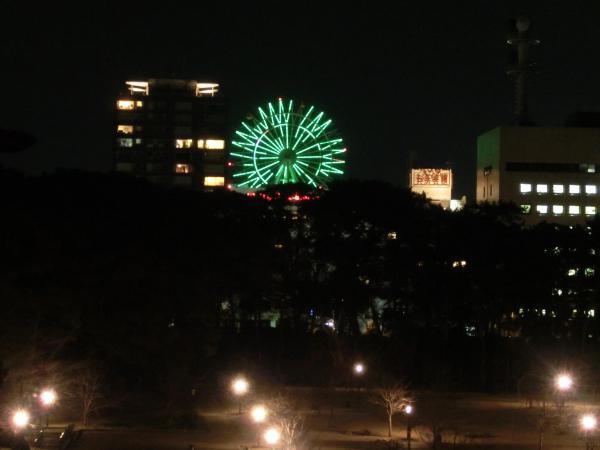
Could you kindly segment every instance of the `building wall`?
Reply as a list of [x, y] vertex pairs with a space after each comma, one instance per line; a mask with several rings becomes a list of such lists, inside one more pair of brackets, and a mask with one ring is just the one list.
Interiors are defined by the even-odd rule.
[[[198, 82], [187, 80], [152, 79], [147, 81], [135, 82], [134, 91], [129, 81], [117, 99], [115, 128], [114, 169], [118, 172], [130, 174], [160, 184], [209, 190], [226, 187], [228, 183], [227, 164], [227, 102], [218, 92], [218, 85], [212, 90], [206, 91], [198, 90]], [[206, 143], [210, 143], [222, 148], [208, 149]], [[128, 102], [133, 102], [133, 109], [124, 108]]]
[[[600, 210], [600, 128], [499, 127], [484, 134], [478, 140], [477, 189], [477, 201], [511, 201], [524, 207], [524, 211], [530, 209], [529, 213], [522, 214], [525, 222], [531, 224], [546, 221], [564, 224], [582, 224]], [[486, 195], [492, 185], [492, 195], [483, 196], [483, 188], [487, 186]], [[531, 192], [526, 192], [527, 185], [531, 185]], [[487, 181], [484, 173], [488, 167]], [[543, 213], [544, 206], [548, 208], [547, 212]]]
[[476, 202], [498, 202], [500, 198], [500, 161], [501, 129], [500, 127], [487, 132], [477, 138], [477, 169]]

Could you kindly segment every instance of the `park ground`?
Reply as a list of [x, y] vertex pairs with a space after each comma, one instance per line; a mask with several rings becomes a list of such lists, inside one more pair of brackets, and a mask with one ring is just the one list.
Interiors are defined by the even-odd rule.
[[[440, 427], [446, 448], [538, 450], [541, 404], [535, 401], [532, 407], [515, 397], [468, 394], [444, 394], [423, 392], [415, 395], [415, 413], [413, 417], [412, 448], [431, 448], [433, 427]], [[354, 390], [326, 391], [310, 389], [293, 389], [286, 392], [304, 418], [303, 437], [301, 443], [303, 447], [318, 450], [341, 449], [394, 450], [406, 444], [406, 416], [400, 412], [394, 418], [393, 443], [388, 443], [386, 415], [381, 407], [373, 403], [373, 393]], [[198, 423], [192, 428], [167, 428], [136, 426], [115, 426], [108, 423], [85, 429], [80, 440], [73, 448], [80, 450], [185, 450], [190, 448], [212, 450], [236, 450], [259, 447], [256, 442], [260, 431], [247, 414], [237, 414], [238, 403], [224, 401], [197, 409]], [[544, 428], [543, 448], [549, 450], [585, 448], [585, 440], [578, 426], [579, 414], [596, 411], [592, 404], [569, 402], [562, 408], [550, 403], [546, 405], [547, 417], [552, 417]]]

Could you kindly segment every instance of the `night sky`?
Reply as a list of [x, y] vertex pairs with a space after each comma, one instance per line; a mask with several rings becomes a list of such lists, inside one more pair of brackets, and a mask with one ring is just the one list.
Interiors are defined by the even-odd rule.
[[0, 127], [26, 130], [38, 138], [36, 146], [19, 154], [0, 156], [0, 164], [36, 173], [60, 167], [102, 171], [110, 170], [113, 133], [114, 101], [125, 80], [171, 77], [219, 81], [230, 102], [230, 116], [233, 127], [258, 105], [280, 96], [312, 103], [330, 115], [348, 147], [348, 175], [363, 179], [380, 179], [404, 185], [409, 152], [416, 151], [423, 165], [430, 166], [450, 162], [455, 169], [456, 195], [466, 194], [473, 199], [476, 135], [512, 119], [512, 85], [505, 74], [509, 51], [505, 41], [510, 19], [521, 11], [532, 15], [533, 34], [543, 41], [533, 54], [541, 72], [534, 78], [530, 94], [532, 116], [539, 125], [561, 125], [568, 114], [578, 110], [599, 110], [600, 95], [599, 28], [600, 6], [597, 2], [538, 2], [518, 11], [508, 2], [480, 1], [453, 2], [429, 1], [409, 2], [361, 2], [327, 6], [322, 2], [233, 2], [162, 2], [160, 7], [145, 3], [111, 2], [79, 2], [68, 5], [0, 1], [0, 51], [2, 56]]

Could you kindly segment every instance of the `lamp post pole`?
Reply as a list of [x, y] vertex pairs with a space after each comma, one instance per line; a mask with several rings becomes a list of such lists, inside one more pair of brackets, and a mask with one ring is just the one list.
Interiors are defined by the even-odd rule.
[[412, 428], [411, 417], [414, 411], [414, 410], [413, 406], [409, 404], [405, 406], [406, 422], [406, 431], [407, 449], [410, 450], [411, 448], [411, 434]]

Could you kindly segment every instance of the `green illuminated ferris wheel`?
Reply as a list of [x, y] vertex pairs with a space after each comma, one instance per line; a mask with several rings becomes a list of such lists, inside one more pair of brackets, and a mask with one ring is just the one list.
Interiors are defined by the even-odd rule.
[[236, 187], [254, 189], [274, 184], [303, 183], [316, 187], [324, 187], [335, 177], [343, 174], [344, 156], [345, 150], [342, 139], [333, 131], [331, 119], [327, 119], [323, 112], [316, 112], [313, 106], [307, 108], [302, 105], [294, 109], [294, 100], [284, 101], [280, 98], [276, 104], [270, 103], [264, 108], [258, 107], [258, 117], [252, 116], [236, 133], [236, 139], [231, 143], [239, 149], [231, 153], [234, 164], [233, 180]]

